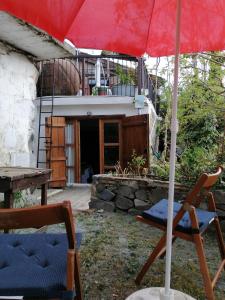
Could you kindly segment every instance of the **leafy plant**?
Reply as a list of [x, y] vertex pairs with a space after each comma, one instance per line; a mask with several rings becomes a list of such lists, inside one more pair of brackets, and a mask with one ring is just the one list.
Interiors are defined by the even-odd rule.
[[17, 191], [19, 192], [14, 193], [14, 207], [17, 208], [21, 208], [25, 206], [25, 202], [22, 191]]
[[128, 162], [128, 168], [130, 172], [136, 175], [141, 176], [143, 169], [146, 163], [146, 158], [143, 157], [143, 155], [137, 155], [136, 150], [135, 152], [134, 148], [131, 157], [131, 161]]
[[[195, 181], [202, 172], [215, 171], [215, 167], [225, 163], [224, 146], [224, 105], [225, 85], [224, 87], [225, 70], [224, 66], [225, 62], [225, 56], [223, 52], [217, 53], [202, 53], [195, 55], [189, 55], [181, 56], [181, 70], [179, 84], [179, 105], [178, 109], [179, 129], [177, 143], [178, 148], [181, 149], [181, 154], [177, 159], [176, 178], [179, 182], [187, 184]], [[162, 120], [158, 134], [159, 140], [159, 150], [161, 154], [160, 160], [155, 161], [151, 166], [151, 173], [159, 177], [164, 178], [168, 177], [168, 164], [169, 155], [168, 150], [170, 146], [170, 130], [171, 108], [170, 69], [168, 64], [167, 70], [168, 74], [164, 90], [161, 94], [160, 113]]]
[[127, 163], [127, 167], [123, 169], [119, 161], [117, 163], [114, 167], [115, 169], [116, 175], [127, 176], [146, 176], [148, 172], [148, 168], [146, 168], [144, 167], [146, 163], [146, 158], [143, 157], [143, 155], [137, 155], [136, 151], [133, 148], [133, 152], [131, 156], [131, 160]]
[[168, 180], [169, 178], [169, 162], [162, 160], [158, 160], [153, 162], [152, 161], [151, 168], [151, 175], [158, 177], [160, 179], [164, 180]]
[[98, 88], [97, 87], [93, 87], [92, 90], [92, 96], [97, 96], [98, 94]]
[[209, 150], [202, 147], [196, 146], [197, 147], [189, 148], [185, 149], [181, 156], [180, 169], [180, 178], [181, 180], [187, 182], [185, 183], [190, 183], [195, 182], [198, 178], [203, 172], [207, 172], [214, 171], [217, 165], [216, 156], [216, 154], [211, 148], [209, 152]]
[[135, 74], [134, 70], [129, 69], [125, 71], [122, 67], [117, 65], [115, 70], [117, 75], [119, 78], [119, 80], [120, 84], [125, 85], [134, 85], [135, 83]]

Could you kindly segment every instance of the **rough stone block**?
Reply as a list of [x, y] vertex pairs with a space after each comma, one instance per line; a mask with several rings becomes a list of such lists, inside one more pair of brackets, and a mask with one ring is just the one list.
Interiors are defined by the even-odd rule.
[[159, 187], [159, 188], [152, 189], [150, 192], [150, 199], [153, 204], [154, 204], [161, 200], [162, 199], [167, 199], [168, 197], [168, 189], [163, 188]]
[[89, 203], [89, 208], [92, 209], [102, 209], [102, 203], [104, 203], [103, 200], [95, 199], [91, 199], [91, 201]]
[[118, 195], [120, 195], [126, 197], [130, 199], [134, 199], [135, 197], [134, 192], [132, 188], [128, 186], [120, 186], [118, 189], [118, 193], [117, 191]]
[[105, 189], [105, 185], [104, 185], [100, 183], [96, 185], [96, 190], [99, 194], [100, 193]]
[[109, 190], [108, 189], [104, 189], [102, 192], [98, 193], [98, 197], [103, 200], [105, 201], [109, 201], [113, 200], [113, 199], [115, 196], [115, 194]]
[[107, 202], [103, 200], [95, 199], [91, 199], [91, 201], [89, 203], [89, 208], [92, 209], [96, 209], [98, 210], [103, 209], [104, 211], [111, 212], [115, 211], [115, 204], [112, 202]]
[[121, 185], [129, 186], [130, 187], [135, 190], [137, 190], [139, 187], [139, 185], [137, 181], [133, 179], [129, 180], [121, 180]]
[[137, 210], [146, 210], [150, 208], [151, 206], [152, 205], [144, 201], [137, 199], [134, 200], [134, 205]]
[[121, 209], [122, 210], [126, 211], [133, 207], [134, 206], [133, 201], [127, 198], [120, 195], [117, 195], [115, 202], [117, 208]]
[[140, 200], [145, 201], [148, 199], [148, 195], [146, 190], [142, 189], [138, 190], [135, 192], [135, 194], [136, 198]]
[[115, 204], [112, 202], [108, 202], [104, 201], [103, 204], [102, 209], [104, 209], [104, 211], [110, 212], [114, 212], [115, 210]]

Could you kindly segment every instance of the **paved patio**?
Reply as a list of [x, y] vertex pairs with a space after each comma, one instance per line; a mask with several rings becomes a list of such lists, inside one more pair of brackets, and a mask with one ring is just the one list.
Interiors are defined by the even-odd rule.
[[71, 202], [72, 207], [74, 211], [82, 211], [90, 209], [88, 204], [90, 200], [91, 190], [91, 185], [81, 184], [77, 184], [79, 185], [74, 185], [73, 187], [69, 187], [63, 190], [52, 190], [52, 189], [48, 191], [48, 203], [54, 203], [61, 202], [65, 200], [70, 200]]

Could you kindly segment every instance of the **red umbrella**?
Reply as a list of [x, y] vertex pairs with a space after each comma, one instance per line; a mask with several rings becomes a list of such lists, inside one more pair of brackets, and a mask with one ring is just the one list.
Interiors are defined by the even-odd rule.
[[[146, 52], [152, 56], [162, 56], [175, 54], [175, 34], [176, 12], [177, 0], [112, 0], [108, 1], [102, 0], [34, 0], [30, 1], [20, 0], [0, 0], [0, 9], [8, 12], [44, 30], [53, 36], [62, 41], [66, 38], [72, 42], [78, 47], [88, 48], [105, 49], [139, 56]], [[224, 0], [192, 0], [182, 1], [181, 35], [180, 46], [180, 53], [185, 53], [218, 50], [225, 49], [225, 5]]]
[[170, 291], [171, 247], [173, 213], [174, 180], [175, 170], [177, 121], [176, 117], [177, 109], [177, 97], [179, 53], [187, 53], [225, 49], [225, 0], [126, 0], [34, 0], [30, 1], [20, 0], [1, 0], [0, 9], [26, 21], [44, 30], [56, 38], [62, 41], [67, 38], [78, 47], [85, 48], [92, 48], [109, 50], [139, 56], [147, 53], [152, 56], [162, 56], [175, 54], [174, 81], [174, 94], [171, 125], [170, 176], [168, 215], [167, 236], [166, 269], [165, 291], [163, 299], [172, 299]]

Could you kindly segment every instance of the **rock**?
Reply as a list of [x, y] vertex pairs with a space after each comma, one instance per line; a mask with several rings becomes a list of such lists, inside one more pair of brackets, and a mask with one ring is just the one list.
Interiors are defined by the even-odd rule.
[[168, 197], [168, 189], [163, 188], [159, 187], [160, 188], [156, 187], [158, 188], [152, 189], [150, 191], [150, 197], [149, 197], [152, 203], [154, 204], [161, 200], [162, 199], [167, 199]]
[[108, 212], [112, 212], [115, 211], [115, 204], [112, 202], [107, 202], [103, 200], [96, 200], [89, 202], [89, 208], [92, 209], [103, 210]]
[[112, 202], [108, 202], [104, 201], [103, 203], [103, 207], [101, 207], [105, 210], [104, 211], [110, 212], [114, 212], [115, 210], [115, 204]]
[[151, 206], [150, 204], [144, 201], [137, 199], [134, 200], [134, 205], [137, 210], [146, 210], [150, 208]]
[[136, 198], [140, 200], [145, 201], [148, 199], [148, 195], [146, 190], [140, 189], [141, 190], [137, 190], [135, 193]]
[[116, 207], [120, 208], [119, 209], [127, 211], [128, 210], [134, 206], [133, 203], [133, 201], [127, 198], [120, 195], [117, 195], [117, 196], [115, 200]]
[[96, 190], [99, 194], [100, 193], [105, 189], [105, 185], [104, 185], [100, 183], [96, 185]]
[[118, 195], [119, 195], [132, 199], [136, 198], [135, 197], [134, 193], [131, 187], [127, 186], [120, 186], [118, 189], [118, 193], [117, 191]]
[[89, 208], [92, 209], [98, 209], [96, 210], [102, 209], [102, 203], [105, 203], [101, 200], [97, 199], [98, 200], [91, 200], [89, 203]]
[[115, 194], [109, 190], [108, 189], [104, 189], [102, 192], [98, 193], [98, 197], [103, 200], [106, 201], [111, 201], [115, 196]]
[[108, 186], [107, 189], [115, 194], [117, 193], [117, 188], [114, 184], [113, 186]]
[[139, 187], [139, 185], [137, 181], [133, 179], [127, 180], [123, 180], [125, 179], [121, 180], [120, 184], [126, 186], [128, 186], [135, 190], [137, 190]]

